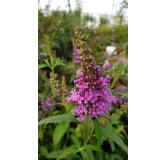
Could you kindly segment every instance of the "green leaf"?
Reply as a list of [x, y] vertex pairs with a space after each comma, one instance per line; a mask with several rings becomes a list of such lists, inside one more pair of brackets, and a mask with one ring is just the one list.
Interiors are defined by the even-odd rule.
[[46, 94], [42, 93], [38, 93], [38, 97], [43, 98], [47, 98], [49, 96]]
[[111, 160], [111, 155], [107, 153], [105, 153], [104, 156], [106, 160]]
[[124, 76], [120, 76], [119, 79], [122, 80], [128, 80], [128, 77]]
[[96, 157], [95, 155], [96, 159], [97, 160], [103, 160], [103, 154], [99, 153], [101, 152], [96, 152]]
[[40, 130], [38, 132], [38, 137], [42, 142], [43, 138], [43, 132], [44, 131]]
[[75, 130], [75, 135], [77, 138], [81, 138], [82, 134], [82, 128], [80, 124], [78, 124], [76, 129]]
[[115, 150], [115, 148], [113, 140], [113, 133], [112, 126], [108, 120], [106, 125], [107, 133], [109, 135], [109, 139], [112, 151], [114, 152]]
[[69, 84], [70, 83], [72, 83], [75, 79], [76, 75], [74, 74], [72, 74], [70, 78]]
[[[75, 107], [71, 103], [59, 103], [60, 105], [64, 106], [66, 108], [66, 111], [67, 113], [71, 113], [71, 110]], [[58, 104], [58, 103], [57, 103]]]
[[118, 94], [127, 98], [128, 98], [128, 92], [124, 93], [117, 92], [117, 94]]
[[48, 117], [38, 122], [40, 123], [37, 124], [41, 125], [42, 124], [53, 123], [68, 122], [77, 122], [77, 119], [71, 114], [63, 114], [61, 115], [60, 115]]
[[50, 56], [51, 66], [52, 68], [55, 64], [55, 58], [52, 56]]
[[44, 156], [46, 156], [48, 153], [48, 151], [46, 147], [45, 146], [41, 146], [40, 149], [41, 154]]
[[60, 112], [61, 111], [56, 111], [52, 112], [53, 115], [54, 116]]
[[90, 158], [92, 160], [96, 160], [94, 159], [94, 155], [91, 149], [86, 149], [86, 154], [87, 152], [88, 158]]
[[128, 148], [127, 147], [123, 141], [119, 136], [114, 133], [113, 134], [113, 141], [118, 145], [127, 153], [128, 153]]
[[69, 128], [69, 133], [70, 131], [73, 135], [75, 133], [75, 129], [73, 128]]
[[77, 152], [79, 149], [76, 145], [73, 145], [65, 149], [64, 150], [57, 158], [57, 160], [59, 160], [63, 158], [65, 158]]
[[80, 151], [82, 156], [87, 160], [92, 160], [87, 153], [83, 150]]
[[123, 158], [116, 154], [112, 154], [111, 156], [111, 160], [118, 160], [116, 159], [120, 160], [123, 160]]
[[88, 144], [90, 145], [86, 145], [85, 148], [88, 149], [95, 150], [93, 151], [103, 152], [102, 149], [94, 145]]
[[53, 47], [60, 48], [60, 45], [58, 43], [52, 42]]
[[73, 135], [71, 135], [71, 138], [74, 143], [80, 148], [81, 146], [80, 147], [80, 143], [78, 139], [79, 138], [77, 138]]
[[50, 64], [47, 58], [46, 60], [44, 60], [48, 67], [50, 67]]
[[119, 120], [120, 116], [119, 115], [115, 115], [117, 116], [113, 119], [112, 120], [111, 124], [113, 125], [117, 125], [121, 122]]
[[52, 95], [55, 95], [56, 91], [56, 89], [52, 84], [51, 87]]
[[55, 66], [61, 66], [59, 65], [65, 66], [65, 65], [62, 60], [61, 61], [58, 57], [55, 62]]
[[102, 130], [100, 125], [97, 119], [95, 119], [93, 120], [94, 124], [94, 127], [96, 135], [97, 140], [97, 144], [99, 147], [102, 143]]
[[108, 139], [109, 137], [108, 132], [107, 134], [107, 129], [106, 128], [102, 128], [102, 135], [104, 140]]
[[41, 69], [47, 67], [49, 66], [46, 64], [38, 64], [38, 69]]
[[62, 150], [57, 150], [55, 151], [54, 151], [46, 155], [46, 158], [57, 158], [62, 152]]
[[56, 149], [59, 143], [59, 142], [64, 135], [67, 130], [69, 127], [69, 123], [67, 122], [61, 122], [63, 123], [59, 123], [56, 127], [53, 134], [53, 148]]

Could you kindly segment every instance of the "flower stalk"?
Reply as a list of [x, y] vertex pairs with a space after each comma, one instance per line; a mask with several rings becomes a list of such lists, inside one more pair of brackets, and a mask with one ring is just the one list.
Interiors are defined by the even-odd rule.
[[83, 40], [84, 36], [82, 29], [80, 27], [76, 27], [75, 30], [75, 34], [77, 38], [75, 41], [76, 45], [79, 49], [78, 51], [79, 57], [81, 64], [81, 70], [76, 77], [77, 78], [74, 82], [78, 90], [75, 90], [71, 91], [71, 96], [67, 98], [67, 102], [73, 103], [77, 105], [72, 112], [72, 113], [77, 115], [80, 117], [76, 118], [80, 121], [84, 120], [87, 115], [91, 118], [97, 118], [104, 115], [106, 113], [110, 110], [111, 104], [113, 97], [109, 88], [108, 89], [108, 84], [110, 81], [110, 77], [108, 76], [104, 77], [104, 76], [100, 67], [96, 63], [93, 56], [90, 54], [90, 50], [87, 46], [86, 42]]

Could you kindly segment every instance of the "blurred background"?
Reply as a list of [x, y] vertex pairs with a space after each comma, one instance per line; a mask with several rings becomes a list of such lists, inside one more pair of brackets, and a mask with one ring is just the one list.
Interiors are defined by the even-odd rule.
[[[93, 0], [63, 0], [59, 1], [53, 0], [38, 0], [39, 8], [39, 45], [42, 44], [42, 35], [46, 34], [50, 34], [54, 32], [58, 33], [58, 35], [52, 37], [52, 41], [54, 42], [53, 47], [56, 50], [57, 56], [68, 58], [71, 58], [72, 47], [73, 29], [76, 25], [80, 25], [86, 28], [86, 33], [87, 31], [90, 38], [91, 36], [91, 40], [87, 37], [88, 40], [92, 41], [93, 37], [100, 36], [100, 44], [105, 50], [106, 45], [111, 45], [111, 43], [116, 43], [121, 48], [125, 47], [127, 43], [127, 37], [128, 39], [127, 32], [128, 28], [127, 21], [128, 17], [127, 13], [128, 9], [128, 4], [126, 0], [101, 0], [97, 1]], [[60, 43], [58, 43], [57, 39], [59, 39]], [[60, 40], [58, 36], [62, 37]], [[64, 45], [67, 44], [68, 46]]]

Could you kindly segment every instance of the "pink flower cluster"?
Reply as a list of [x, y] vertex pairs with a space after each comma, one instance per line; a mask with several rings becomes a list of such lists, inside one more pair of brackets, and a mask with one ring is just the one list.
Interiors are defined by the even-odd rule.
[[[108, 76], [107, 76], [104, 78], [101, 70], [99, 66], [95, 65], [94, 64], [92, 76], [91, 78], [90, 75], [86, 75], [82, 72], [79, 72], [76, 78], [78, 79], [74, 81], [75, 85], [77, 86], [79, 90], [74, 90], [71, 92], [71, 96], [67, 98], [67, 101], [73, 103], [77, 104], [77, 105], [72, 112], [74, 114], [76, 114], [80, 116], [77, 118], [79, 121], [83, 121], [86, 115], [88, 115], [92, 118], [96, 118], [102, 116], [107, 112], [110, 110], [111, 104], [115, 99], [115, 98], [111, 93], [110, 89], [107, 86], [110, 81], [110, 77]], [[92, 78], [93, 76], [93, 80]]]
[[79, 49], [78, 48], [74, 48], [73, 55], [74, 59], [74, 63], [78, 65], [80, 65], [81, 64], [80, 59], [80, 55], [79, 57], [78, 51]]

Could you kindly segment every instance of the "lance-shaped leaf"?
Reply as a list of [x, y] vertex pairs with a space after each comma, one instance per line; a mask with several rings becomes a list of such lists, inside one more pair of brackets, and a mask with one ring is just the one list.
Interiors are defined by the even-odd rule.
[[94, 151], [101, 152], [103, 152], [101, 148], [97, 146], [89, 144], [90, 145], [86, 145], [85, 147], [86, 149], [90, 149]]
[[56, 149], [60, 141], [69, 127], [69, 123], [67, 122], [61, 122], [63, 123], [59, 123], [56, 127], [53, 134], [53, 148]]
[[63, 158], [65, 158], [71, 155], [75, 155], [73, 154], [75, 153], [80, 150], [79, 149], [76, 145], [75, 145], [73, 145], [69, 147], [63, 150], [65, 151], [61, 152], [63, 153], [61, 154], [57, 157], [57, 160], [59, 160]]
[[114, 133], [113, 134], [113, 141], [118, 145], [127, 153], [128, 153], [128, 148], [127, 147], [123, 141], [119, 136]]
[[63, 114], [61, 115], [60, 115], [48, 117], [38, 122], [40, 123], [38, 123], [39, 125], [44, 124], [53, 123], [68, 122], [77, 122], [77, 119], [71, 114]]
[[114, 153], [115, 149], [113, 138], [113, 131], [112, 126], [109, 121], [107, 121], [106, 128], [107, 134], [110, 142], [111, 148]]
[[38, 64], [38, 69], [41, 69], [47, 67], [49, 66], [46, 64]]
[[97, 119], [95, 119], [93, 121], [94, 123], [94, 127], [96, 135], [97, 141], [97, 145], [100, 146], [101, 145], [103, 141], [102, 140], [102, 131], [101, 126]]
[[60, 150], [55, 150], [57, 151], [54, 151], [46, 155], [46, 158], [50, 158], [48, 159], [52, 158], [56, 158], [64, 151]]

